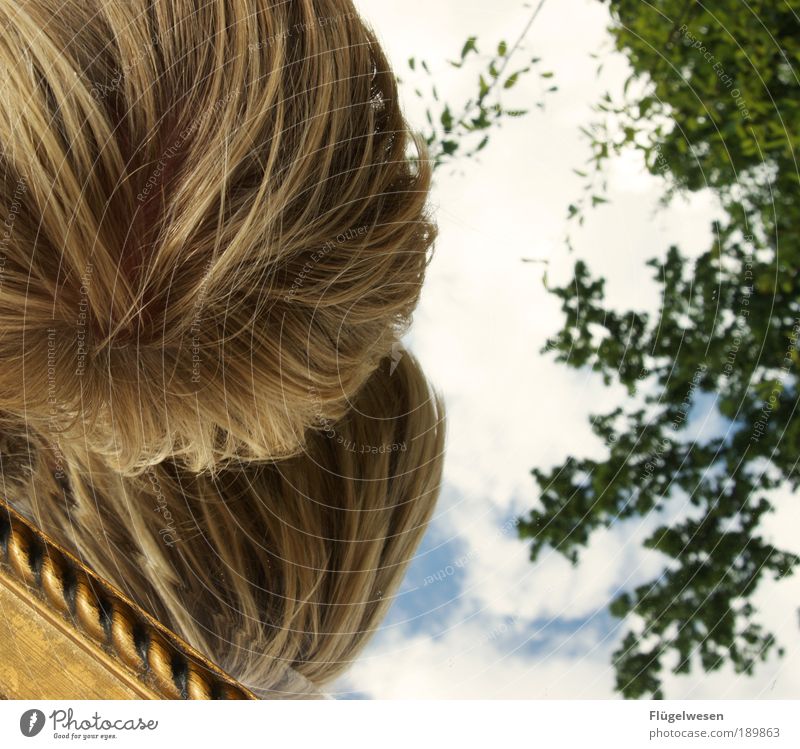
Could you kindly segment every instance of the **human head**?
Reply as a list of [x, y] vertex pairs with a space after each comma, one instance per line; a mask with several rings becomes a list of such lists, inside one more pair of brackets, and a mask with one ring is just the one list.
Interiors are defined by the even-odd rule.
[[8, 209], [0, 240], [0, 462], [4, 484], [45, 528], [144, 608], [230, 672], [260, 691], [292, 691], [290, 672], [315, 685], [326, 685], [352, 661], [381, 621], [431, 515], [442, 475], [443, 409], [411, 354], [389, 357], [416, 304], [436, 229], [426, 211], [431, 169], [399, 110], [395, 79], [377, 41], [347, 0], [36, 0], [0, 4], [0, 74], [5, 82], [0, 107], [0, 196]]

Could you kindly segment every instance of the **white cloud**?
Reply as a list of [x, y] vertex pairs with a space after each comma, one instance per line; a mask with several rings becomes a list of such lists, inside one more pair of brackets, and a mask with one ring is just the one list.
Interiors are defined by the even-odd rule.
[[[503, 639], [487, 640], [486, 634], [510, 615], [519, 626], [539, 620], [574, 621], [604, 609], [616, 590], [653, 578], [663, 567], [661, 556], [641, 550], [641, 542], [662, 517], [597, 532], [576, 570], [557, 554], [545, 554], [537, 565], [529, 563], [526, 546], [511, 532], [497, 532], [505, 519], [534, 505], [536, 498], [531, 466], [550, 467], [570, 455], [600, 457], [603, 448], [590, 431], [586, 415], [612, 409], [624, 397], [619, 389], [604, 387], [597, 377], [570, 370], [538, 352], [562, 322], [558, 304], [541, 283], [543, 265], [523, 262], [523, 257], [549, 260], [550, 282], [565, 283], [576, 258], [564, 249], [566, 206], [581, 194], [582, 180], [572, 172], [590, 155], [579, 131], [599, 93], [622, 82], [627, 70], [621, 58], [610, 57], [599, 81], [590, 54], [602, 46], [608, 10], [594, 0], [560, 0], [545, 7], [530, 38], [529, 53], [540, 55], [562, 90], [548, 98], [547, 110], [510, 124], [494, 136], [480, 163], [464, 165], [464, 174], [438, 174], [434, 196], [440, 224], [440, 238], [410, 340], [426, 371], [446, 398], [449, 419], [446, 482], [453, 490], [442, 502], [434, 530], [443, 539], [458, 539], [470, 561], [464, 567], [463, 586], [444, 633], [434, 639], [399, 625], [384, 631], [342, 682], [347, 688], [381, 697], [595, 697], [612, 695], [613, 680], [608, 663], [614, 644], [587, 627], [565, 636], [566, 647], [550, 658], [517, 649]], [[659, 303], [645, 258], [662, 254], [672, 242], [691, 256], [708, 249], [716, 204], [704, 193], [655, 214], [661, 182], [644, 172], [635, 156], [616, 163], [610, 179], [610, 203], [590, 213], [583, 229], [574, 233], [574, 245], [595, 272], [606, 276], [609, 302], [622, 307], [656, 309]], [[407, 74], [405, 60], [413, 54], [433, 62], [441, 92], [453, 101], [463, 101], [472, 85], [439, 63], [456, 53], [467, 36], [478, 33], [487, 44], [514, 39], [527, 12], [516, 0], [424, 3], [413, 0], [384, 0], [380, 3], [356, 2], [374, 23], [399, 72]], [[764, 667], [753, 681], [724, 674], [666, 679], [671, 696], [797, 696], [799, 670], [794, 647], [789, 660]], [[797, 582], [782, 582], [759, 593], [766, 618], [786, 643], [796, 642]], [[541, 90], [530, 82], [514, 89], [522, 107], [535, 103]], [[798, 527], [799, 516], [769, 527], [776, 535]], [[413, 119], [423, 114], [414, 97], [405, 96]]]
[[343, 692], [350, 690], [365, 692], [374, 698], [402, 699], [407, 698], [566, 698], [612, 697], [613, 682], [606, 651], [597, 651], [590, 657], [512, 655], [497, 647], [494, 631], [470, 620], [437, 640], [422, 636], [406, 637], [395, 634], [382, 640], [380, 652], [360, 659], [337, 687]]

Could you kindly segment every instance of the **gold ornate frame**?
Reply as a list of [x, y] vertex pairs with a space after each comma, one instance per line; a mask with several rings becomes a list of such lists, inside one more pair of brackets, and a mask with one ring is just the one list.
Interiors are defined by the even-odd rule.
[[256, 699], [255, 695], [217, 667], [34, 526], [0, 499], [0, 697], [8, 699]]

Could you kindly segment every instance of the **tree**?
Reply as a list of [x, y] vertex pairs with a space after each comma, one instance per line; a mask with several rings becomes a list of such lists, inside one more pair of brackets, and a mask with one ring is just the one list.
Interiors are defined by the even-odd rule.
[[[565, 323], [544, 348], [567, 366], [599, 372], [606, 383], [621, 382], [632, 398], [610, 413], [592, 416], [592, 430], [609, 448], [605, 460], [570, 458], [550, 470], [532, 470], [541, 492], [539, 506], [518, 522], [519, 537], [529, 540], [532, 561], [549, 546], [576, 562], [595, 529], [661, 511], [677, 491], [686, 495], [694, 511], [673, 522], [664, 522], [644, 543], [665, 555], [664, 573], [647, 584], [619, 592], [609, 606], [614, 617], [626, 618], [628, 630], [614, 656], [618, 690], [626, 697], [664, 697], [660, 677], [666, 667], [683, 674], [698, 666], [710, 672], [729, 662], [738, 672], [749, 673], [779, 645], [758, 619], [752, 597], [762, 579], [791, 575], [800, 558], [763, 540], [760, 521], [773, 509], [765, 492], [778, 487], [799, 488], [800, 420], [797, 413], [800, 318], [800, 247], [796, 240], [800, 217], [800, 176], [797, 165], [800, 125], [797, 66], [800, 61], [800, 2], [723, 0], [710, 5], [688, 0], [609, 0], [612, 39], [633, 70], [621, 93], [603, 96], [596, 109], [598, 120], [585, 130], [593, 149], [585, 192], [595, 207], [606, 202], [602, 181], [607, 161], [627, 148], [640, 151], [650, 172], [663, 177], [665, 202], [676, 193], [711, 188], [721, 199], [722, 213], [713, 225], [714, 245], [692, 262], [673, 245], [663, 261], [649, 260], [661, 293], [660, 315], [610, 309], [604, 300], [604, 280], [593, 277], [584, 261], [576, 262], [573, 282], [550, 290], [561, 302]], [[687, 416], [700, 395], [711, 397], [728, 426], [724, 436], [686, 440]], [[568, 217], [581, 221], [588, 198], [570, 205]]]
[[[442, 98], [427, 60], [412, 57], [407, 61], [411, 73], [424, 72], [424, 82], [413, 88], [414, 94], [426, 104], [426, 121], [423, 134], [434, 168], [474, 158], [489, 144], [492, 132], [501, 127], [506, 120], [519, 118], [529, 114], [530, 109], [510, 108], [505, 105], [504, 96], [529, 74], [533, 74], [541, 61], [539, 57], [530, 57], [524, 65], [512, 67], [511, 63], [524, 49], [525, 40], [546, 1], [539, 0], [515, 42], [510, 44], [504, 40], [499, 41], [490, 54], [481, 54], [478, 36], [470, 36], [465, 40], [457, 59], [448, 61], [450, 66], [472, 77], [476, 84], [476, 91], [463, 105], [455, 106]], [[553, 72], [544, 70], [537, 73], [546, 86], [543, 95], [558, 90], [552, 83]], [[535, 107], [544, 109], [544, 101], [537, 101]]]

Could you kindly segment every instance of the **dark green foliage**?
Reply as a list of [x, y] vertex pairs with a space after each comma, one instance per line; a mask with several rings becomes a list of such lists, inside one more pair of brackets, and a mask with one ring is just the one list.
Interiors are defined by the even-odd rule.
[[[662, 697], [661, 676], [666, 668], [681, 674], [698, 667], [710, 672], [727, 663], [747, 674], [777, 646], [774, 637], [760, 625], [751, 597], [762, 579], [790, 575], [800, 559], [765, 542], [760, 523], [772, 509], [764, 493], [777, 487], [799, 488], [800, 420], [797, 413], [800, 317], [800, 182], [796, 160], [800, 140], [800, 2], [722, 0], [711, 5], [684, 0], [611, 0], [612, 37], [634, 70], [618, 104], [607, 93], [597, 106], [598, 121], [584, 129], [594, 148], [585, 189], [593, 207], [605, 202], [602, 180], [608, 159], [628, 148], [640, 150], [651, 173], [664, 177], [665, 196], [710, 187], [720, 197], [724, 211], [714, 226], [714, 244], [693, 262], [671, 246], [664, 261], [650, 260], [662, 296], [659, 315], [613, 310], [605, 305], [603, 279], [594, 279], [583, 261], [576, 264], [573, 282], [550, 291], [561, 300], [565, 323], [545, 348], [566, 365], [598, 371], [607, 383], [620, 382], [633, 397], [626, 406], [592, 418], [592, 429], [609, 448], [606, 460], [571, 458], [553, 469], [532, 471], [541, 489], [540, 506], [519, 524], [520, 536], [530, 540], [532, 561], [549, 545], [576, 562], [595, 529], [664, 510], [669, 497], [686, 497], [690, 512], [662, 524], [644, 544], [664, 554], [665, 570], [655, 581], [618, 594], [610, 606], [615, 617], [629, 617], [630, 629], [614, 656], [618, 689], [625, 697]], [[692, 441], [684, 435], [690, 410], [701, 396], [713, 397], [716, 408], [729, 422], [726, 435]], [[568, 216], [582, 220], [587, 197], [569, 207]], [[643, 247], [644, 258], [661, 248]]]

